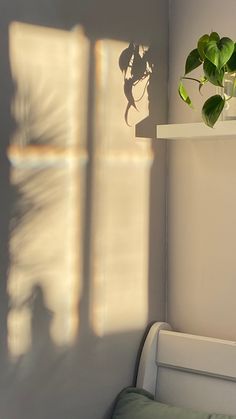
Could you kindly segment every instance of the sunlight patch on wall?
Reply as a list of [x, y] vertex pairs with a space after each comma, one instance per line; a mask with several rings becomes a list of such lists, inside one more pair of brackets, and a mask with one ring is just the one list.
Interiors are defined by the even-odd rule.
[[[94, 192], [93, 197], [92, 232], [91, 264], [92, 280], [92, 291], [90, 313], [93, 329], [97, 335], [102, 336], [107, 334], [118, 333], [141, 328], [146, 324], [148, 312], [148, 284], [149, 192], [150, 170], [153, 159], [151, 145], [147, 142], [134, 142], [134, 127], [129, 128], [125, 123], [124, 116], [126, 101], [123, 91], [123, 77], [118, 66], [118, 57], [127, 44], [108, 40], [101, 40], [96, 43], [96, 88], [94, 125], [95, 129], [95, 152], [93, 179]], [[134, 116], [140, 119], [147, 115], [147, 105], [145, 99]]]
[[12, 105], [12, 112], [16, 122], [16, 127], [8, 153], [11, 164], [12, 204], [10, 250], [11, 260], [8, 284], [10, 307], [8, 319], [8, 340], [9, 350], [12, 355], [18, 356], [28, 351], [36, 342], [51, 339], [52, 343], [59, 346], [70, 345], [74, 340], [78, 327], [78, 303], [81, 293], [82, 249], [82, 205], [84, 193], [84, 180], [87, 158], [85, 139], [87, 100], [87, 70], [88, 42], [80, 28], [69, 32], [13, 22], [9, 28], [10, 44], [10, 58], [12, 75], [16, 88], [15, 95]]
[[32, 341], [31, 340], [31, 310], [27, 307], [22, 307], [24, 308], [10, 310], [8, 317], [8, 325], [7, 323], [8, 331], [8, 344], [11, 351], [11, 355], [15, 357], [22, 355], [30, 350]]

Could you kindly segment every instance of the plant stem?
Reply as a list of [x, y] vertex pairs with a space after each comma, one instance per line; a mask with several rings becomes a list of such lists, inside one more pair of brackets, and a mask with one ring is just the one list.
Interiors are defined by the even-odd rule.
[[195, 81], [199, 83], [200, 85], [201, 81], [195, 78], [189, 77], [187, 77], [183, 76], [182, 78], [181, 76], [181, 81], [182, 79]]

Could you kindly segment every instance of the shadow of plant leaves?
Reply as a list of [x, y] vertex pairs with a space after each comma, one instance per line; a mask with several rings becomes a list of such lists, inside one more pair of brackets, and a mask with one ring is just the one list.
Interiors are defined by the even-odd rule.
[[[128, 126], [128, 116], [130, 108], [133, 107], [137, 110], [136, 102], [141, 100], [148, 86], [150, 75], [152, 74], [154, 66], [154, 62], [152, 49], [150, 46], [147, 50], [142, 46], [131, 42], [127, 48], [122, 51], [119, 58], [119, 66], [124, 75], [124, 93], [128, 103], [126, 108], [124, 117]], [[134, 97], [133, 90], [138, 83], [147, 78], [147, 83], [145, 84], [144, 91], [140, 98], [136, 100]]]

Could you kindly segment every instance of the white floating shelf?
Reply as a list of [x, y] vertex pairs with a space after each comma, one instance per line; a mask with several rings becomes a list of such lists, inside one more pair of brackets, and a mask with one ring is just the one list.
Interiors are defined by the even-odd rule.
[[159, 139], [174, 140], [197, 139], [219, 139], [236, 138], [236, 120], [224, 121], [217, 122], [213, 129], [200, 122], [196, 123], [173, 124], [159, 125], [153, 124], [149, 118], [145, 119], [136, 125], [136, 137]]

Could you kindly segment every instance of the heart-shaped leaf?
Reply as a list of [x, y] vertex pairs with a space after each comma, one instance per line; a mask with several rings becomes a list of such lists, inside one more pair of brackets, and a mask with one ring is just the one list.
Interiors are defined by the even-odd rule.
[[223, 87], [224, 69], [218, 70], [218, 68], [207, 59], [205, 59], [203, 66], [204, 73], [207, 79], [213, 84], [217, 86]]
[[178, 92], [182, 100], [191, 107], [193, 108], [193, 105], [191, 100], [184, 86], [182, 81], [180, 81], [178, 89]]
[[234, 49], [234, 42], [229, 38], [224, 37], [219, 41], [212, 40], [208, 42], [205, 48], [205, 55], [209, 61], [213, 63], [219, 70], [225, 65], [230, 58], [233, 53]]
[[213, 64], [218, 68], [219, 64], [219, 59], [220, 51], [217, 45], [217, 42], [213, 40], [211, 41], [209, 41], [207, 45], [205, 50], [205, 54], [209, 61]]
[[206, 125], [207, 125], [212, 128], [218, 119], [223, 109], [225, 104], [225, 100], [222, 96], [218, 95], [215, 95], [211, 97], [204, 103], [202, 110], [202, 117]]
[[212, 40], [217, 42], [220, 41], [220, 37], [218, 33], [216, 32], [211, 32], [210, 37], [209, 35], [209, 40], [212, 41]]
[[221, 52], [220, 57], [220, 68], [221, 68], [228, 62], [232, 55], [234, 51], [234, 47], [235, 47], [234, 43], [230, 38], [224, 37], [219, 42], [219, 48]]
[[234, 51], [229, 60], [227, 63], [227, 70], [228, 72], [232, 72], [236, 71], [236, 43], [234, 46]]
[[203, 35], [198, 41], [197, 48], [200, 56], [203, 61], [205, 58], [205, 48], [207, 44], [209, 41], [209, 35], [207, 34]]
[[195, 49], [191, 51], [187, 58], [185, 66], [185, 75], [187, 74], [202, 64], [202, 62], [198, 49]]

